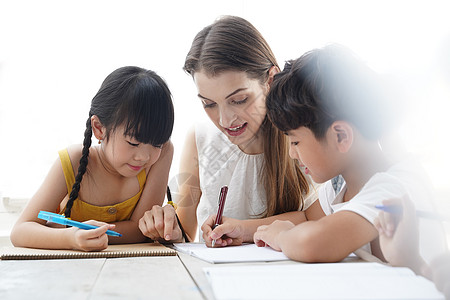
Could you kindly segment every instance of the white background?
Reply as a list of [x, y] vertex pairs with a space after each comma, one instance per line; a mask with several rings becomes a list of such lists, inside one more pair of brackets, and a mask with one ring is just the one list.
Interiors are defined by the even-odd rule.
[[221, 15], [232, 14], [246, 18], [258, 28], [271, 46], [281, 67], [285, 60], [298, 57], [306, 51], [334, 42], [348, 46], [377, 71], [397, 78], [409, 98], [403, 112], [401, 134], [410, 151], [419, 156], [440, 196], [442, 203], [449, 203], [449, 140], [448, 125], [450, 102], [450, 1], [283, 1], [251, 0], [203, 1], [42, 1], [0, 1], [0, 190], [4, 197], [30, 198], [37, 189], [57, 156], [57, 151], [70, 144], [81, 143], [91, 100], [105, 77], [116, 68], [126, 65], [135, 65], [154, 70], [166, 80], [172, 92], [176, 113], [172, 140], [176, 149], [170, 178], [176, 175], [185, 134], [194, 121], [207, 118], [196, 96], [196, 90], [191, 78], [182, 71], [185, 56], [196, 33]]

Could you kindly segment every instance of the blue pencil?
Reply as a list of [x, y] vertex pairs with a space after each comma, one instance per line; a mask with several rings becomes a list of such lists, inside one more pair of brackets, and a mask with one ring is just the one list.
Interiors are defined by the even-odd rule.
[[[40, 211], [38, 215], [38, 218], [51, 222], [63, 225], [66, 225], [75, 227], [86, 230], [95, 229], [99, 227], [97, 226], [83, 223], [68, 219], [61, 215], [54, 213], [44, 211]], [[107, 235], [120, 237], [123, 235], [119, 233], [111, 230], [107, 230], [106, 233]]]
[[[432, 219], [442, 221], [450, 222], [450, 216], [435, 213], [421, 210], [416, 210], [416, 216], [421, 218]], [[402, 213], [402, 207], [397, 205], [388, 205], [390, 206], [382, 205], [375, 205], [376, 208], [392, 214], [398, 214], [398, 215]]]

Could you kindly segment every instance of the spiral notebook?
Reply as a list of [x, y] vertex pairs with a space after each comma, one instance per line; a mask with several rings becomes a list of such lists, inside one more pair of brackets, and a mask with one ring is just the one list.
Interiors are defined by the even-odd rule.
[[176, 256], [176, 251], [156, 242], [154, 243], [124, 244], [120, 245], [109, 245], [107, 249], [97, 252], [88, 252], [73, 250], [52, 250], [16, 247], [4, 247], [0, 250], [1, 260], [28, 260], [51, 259], [73, 259], [96, 258], [114, 258], [129, 257], [152, 256]]

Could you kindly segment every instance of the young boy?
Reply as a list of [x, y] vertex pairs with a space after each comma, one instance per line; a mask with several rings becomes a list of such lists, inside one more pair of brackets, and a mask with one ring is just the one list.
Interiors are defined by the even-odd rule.
[[[322, 211], [317, 213], [323, 217], [305, 222], [295, 226], [289, 221], [277, 221], [267, 226], [260, 226], [254, 236], [255, 243], [259, 246], [268, 245], [277, 250], [282, 251], [291, 259], [307, 262], [337, 262], [354, 252], [362, 258], [373, 258], [371, 254], [383, 260], [378, 240], [378, 232], [373, 223], [379, 212], [374, 206], [386, 199], [397, 198], [408, 195], [419, 209], [431, 210], [429, 199], [432, 195], [422, 171], [416, 162], [410, 158], [397, 162], [392, 162], [382, 150], [379, 144], [379, 139], [389, 132], [392, 122], [391, 110], [387, 109], [388, 98], [376, 73], [361, 62], [346, 49], [337, 45], [331, 45], [320, 49], [314, 50], [287, 64], [283, 72], [277, 74], [266, 101], [269, 118], [277, 127], [288, 135], [290, 142], [290, 156], [298, 161], [315, 182], [322, 183], [327, 182], [319, 197]], [[329, 180], [340, 174], [346, 182], [337, 196], [335, 196]], [[426, 250], [438, 253], [444, 245], [436, 246], [433, 236], [438, 230], [432, 231], [426, 228], [430, 241], [424, 242], [430, 246]]]

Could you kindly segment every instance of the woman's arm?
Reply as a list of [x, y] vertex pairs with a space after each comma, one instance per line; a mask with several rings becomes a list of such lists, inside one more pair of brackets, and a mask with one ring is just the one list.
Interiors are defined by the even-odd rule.
[[195, 132], [193, 127], [188, 134], [185, 143], [181, 157], [179, 172], [179, 176], [178, 197], [174, 198], [177, 204], [177, 213], [181, 223], [190, 241], [195, 240], [196, 236], [198, 223], [197, 221], [196, 212], [200, 199], [202, 193], [200, 188], [199, 173], [199, 166], [198, 153], [196, 145]]
[[223, 217], [223, 223], [219, 226], [218, 226], [213, 230], [216, 215], [209, 216], [202, 226], [201, 228], [203, 232], [203, 237], [207, 246], [212, 246], [212, 240], [215, 240], [215, 245], [223, 247], [223, 246], [234, 245], [239, 245], [243, 243], [249, 243], [253, 242], [253, 236], [259, 226], [272, 224], [276, 220], [287, 220], [295, 224], [297, 224], [306, 221], [305, 211], [293, 211], [265, 218], [255, 219], [239, 220], [231, 218]]
[[203, 238], [209, 247], [212, 243], [213, 238], [217, 246], [238, 245], [245, 242], [249, 243], [253, 242], [253, 236], [259, 226], [268, 225], [277, 220], [289, 221], [294, 224], [299, 224], [308, 220], [315, 220], [319, 219], [325, 215], [318, 200], [317, 200], [304, 211], [299, 211], [289, 212], [269, 217], [257, 219], [239, 220], [224, 217], [222, 225], [217, 227], [213, 232], [212, 228], [215, 220], [215, 214], [209, 217], [202, 226]]

